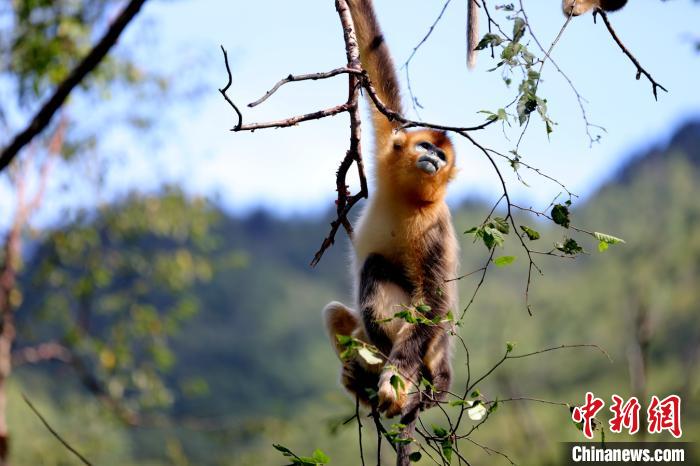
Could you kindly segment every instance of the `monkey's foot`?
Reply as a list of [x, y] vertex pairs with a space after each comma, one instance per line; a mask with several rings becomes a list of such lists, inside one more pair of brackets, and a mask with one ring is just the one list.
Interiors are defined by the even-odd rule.
[[350, 308], [339, 302], [333, 301], [326, 305], [322, 312], [326, 327], [330, 338], [337, 355], [341, 355], [346, 348], [338, 341], [338, 335], [347, 336], [351, 336], [359, 324], [359, 319], [355, 313]]
[[402, 413], [402, 411], [407, 401], [406, 389], [405, 385], [407, 382], [398, 374], [391, 370], [385, 370], [381, 375], [378, 386], [378, 406], [380, 411], [384, 411], [386, 417], [390, 418]]

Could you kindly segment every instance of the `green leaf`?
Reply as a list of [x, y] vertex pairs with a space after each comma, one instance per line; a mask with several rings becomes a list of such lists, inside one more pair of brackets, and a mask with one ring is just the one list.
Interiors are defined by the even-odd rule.
[[494, 217], [492, 222], [489, 222], [489, 225], [491, 225], [495, 228], [500, 232], [504, 234], [508, 234], [510, 226], [508, 222], [505, 218], [499, 217]]
[[440, 438], [447, 437], [449, 432], [445, 429], [439, 426], [432, 425], [432, 429], [435, 436]]
[[[482, 113], [487, 114], [487, 121], [497, 121], [501, 120], [507, 122], [508, 116], [504, 108], [499, 108], [497, 113], [492, 112], [487, 110], [482, 110], [477, 113]], [[476, 230], [475, 226], [472, 230]]]
[[421, 304], [415, 307], [418, 312], [425, 313], [431, 311], [431, 307], [427, 305], [423, 304]]
[[489, 33], [485, 35], [480, 41], [475, 48], [475, 50], [482, 50], [490, 46], [497, 46], [501, 44], [504, 40], [502, 37], [497, 34]]
[[418, 323], [418, 321], [410, 310], [404, 310], [398, 312], [394, 314], [394, 318], [399, 318], [404, 320], [408, 323], [414, 324]]
[[471, 397], [474, 398], [476, 398], [480, 396], [481, 396], [480, 390], [476, 389], [471, 393]]
[[482, 238], [486, 247], [490, 250], [497, 246], [502, 246], [504, 243], [504, 238], [501, 232], [495, 228], [489, 227], [484, 227]]
[[421, 380], [421, 384], [430, 389], [434, 391], [435, 391], [435, 388], [433, 384], [428, 380], [424, 377], [422, 377]]
[[377, 365], [383, 363], [383, 360], [375, 355], [372, 351], [365, 347], [363, 347], [358, 350], [358, 354], [367, 364], [372, 365]]
[[506, 341], [506, 351], [507, 353], [511, 353], [513, 350], [515, 346], [515, 343], [513, 342], [508, 341], [507, 343]]
[[465, 234], [471, 234], [475, 233], [480, 229], [477, 227], [473, 227], [463, 233]]
[[452, 443], [452, 439], [450, 438], [446, 438], [442, 441], [441, 446], [443, 455], [448, 462], [450, 462], [452, 457], [453, 448]]
[[409, 456], [409, 460], [412, 462], [417, 462], [421, 460], [422, 456], [423, 455], [419, 452], [418, 451], [411, 453]]
[[351, 336], [345, 335], [336, 334], [336, 338], [341, 346], [347, 346], [353, 343], [353, 339]]
[[609, 248], [609, 244], [607, 242], [601, 241], [598, 244], [598, 250], [599, 252], [603, 252], [607, 250]]
[[559, 203], [552, 207], [551, 216], [554, 222], [559, 225], [565, 228], [569, 228], [570, 224], [570, 213], [568, 207]]
[[293, 454], [289, 449], [281, 445], [277, 444], [273, 444], [273, 447], [277, 450], [281, 452], [286, 456], [292, 456]]
[[568, 238], [562, 243], [555, 243], [555, 248], [560, 251], [566, 254], [571, 255], [575, 255], [584, 252], [583, 248], [572, 238]]
[[498, 409], [499, 405], [499, 402], [497, 398], [492, 404], [491, 402], [488, 408], [488, 413], [490, 414], [494, 412]]
[[521, 17], [516, 17], [514, 21], [513, 30], [513, 42], [517, 42], [524, 36], [526, 26], [526, 22]]
[[495, 259], [494, 262], [495, 266], [503, 267], [511, 264], [516, 260], [516, 256], [502, 256]]
[[622, 239], [611, 235], [598, 232], [594, 232], [593, 234], [596, 239], [607, 244], [613, 244], [624, 243], [626, 242]]
[[393, 388], [394, 388], [397, 399], [399, 396], [399, 389], [403, 389], [405, 386], [404, 382], [401, 376], [394, 374], [390, 379], [390, 383]]
[[312, 458], [319, 464], [325, 464], [329, 462], [330, 462], [330, 458], [322, 451], [320, 449], [316, 449], [312, 454]]
[[519, 100], [516, 108], [519, 118], [519, 122], [521, 126], [526, 122], [528, 117], [537, 107], [537, 100], [535, 96], [528, 91], [521, 96]]
[[449, 403], [449, 406], [453, 407], [458, 406], [466, 406], [471, 407], [473, 403], [471, 400], [454, 400]]
[[520, 229], [527, 235], [528, 239], [532, 241], [540, 239], [540, 234], [539, 232], [528, 227], [524, 225], [520, 225]]

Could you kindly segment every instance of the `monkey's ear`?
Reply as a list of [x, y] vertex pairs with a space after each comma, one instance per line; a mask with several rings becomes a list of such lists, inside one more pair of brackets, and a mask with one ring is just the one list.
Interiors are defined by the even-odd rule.
[[407, 139], [407, 135], [405, 131], [401, 130], [398, 130], [394, 132], [393, 131], [391, 139], [392, 146], [395, 151], [401, 151], [404, 147]]

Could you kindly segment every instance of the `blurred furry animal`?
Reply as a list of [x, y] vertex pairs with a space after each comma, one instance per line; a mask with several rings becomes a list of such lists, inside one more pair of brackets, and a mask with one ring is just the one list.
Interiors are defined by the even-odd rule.
[[626, 6], [627, 0], [562, 0], [562, 10], [565, 15], [579, 16], [595, 8], [599, 8], [605, 11], [616, 11]]
[[[430, 130], [405, 131], [371, 105], [375, 139], [375, 170], [376, 188], [361, 216], [353, 238], [353, 270], [357, 295], [356, 311], [338, 302], [330, 302], [323, 311], [326, 327], [338, 356], [344, 350], [337, 335], [351, 336], [376, 347], [381, 352], [382, 362], [373, 365], [356, 355], [343, 359], [341, 383], [364, 404], [377, 406], [388, 418], [401, 414], [401, 423], [409, 426], [406, 431], [409, 436], [418, 412], [443, 399], [451, 381], [451, 344], [449, 334], [452, 324], [444, 319], [450, 310], [457, 310], [457, 283], [445, 281], [456, 276], [458, 265], [458, 247], [445, 197], [447, 185], [456, 174], [454, 149], [445, 132]], [[371, 0], [348, 0], [360, 49], [361, 62], [383, 103], [393, 111], [402, 112], [397, 76], [393, 63], [376, 18]], [[393, 316], [404, 309], [434, 320], [435, 324], [413, 324]], [[398, 465], [408, 464], [408, 446], [399, 445]], [[419, 385], [424, 377], [433, 388], [421, 391]]]
[[467, 65], [469, 69], [473, 69], [476, 64], [476, 47], [479, 41], [479, 36], [478, 7], [477, 0], [468, 0], [467, 19]]

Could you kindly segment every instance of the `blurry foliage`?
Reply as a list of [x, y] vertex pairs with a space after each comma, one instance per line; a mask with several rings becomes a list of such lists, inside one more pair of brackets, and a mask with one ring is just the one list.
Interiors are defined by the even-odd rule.
[[[64, 80], [77, 63], [88, 53], [96, 39], [97, 34], [106, 26], [107, 16], [116, 7], [122, 7], [122, 2], [111, 0], [14, 0], [9, 11], [4, 12], [3, 23], [2, 60], [0, 70], [16, 79], [18, 84], [18, 96], [20, 104], [27, 105]], [[92, 83], [107, 84], [118, 76], [134, 84], [141, 79], [141, 72], [129, 62], [110, 55], [90, 77]]]
[[[5, 98], [0, 101], [0, 127], [4, 127], [8, 136], [12, 135], [37, 107], [38, 103], [46, 99], [88, 53], [107, 28], [112, 17], [124, 6], [124, 2], [113, 0], [14, 0], [0, 7], [0, 90]], [[76, 156], [95, 155], [98, 143], [96, 136], [98, 129], [102, 139], [121, 123], [142, 132], [154, 123], [152, 104], [169, 90], [169, 79], [136, 60], [136, 51], [124, 46], [125, 40], [121, 40], [97, 67], [73, 92], [61, 111], [69, 124], [67, 137], [62, 146], [60, 154], [69, 161]], [[93, 119], [82, 120], [78, 126], [71, 116], [71, 106], [91, 106]], [[130, 103], [124, 108], [119, 108], [122, 102], [112, 101], [111, 107], [105, 104], [116, 94]], [[121, 110], [104, 116], [98, 112], [109, 108]], [[0, 138], [0, 146], [8, 141], [4, 138]], [[36, 141], [42, 141], [45, 136], [39, 135]], [[149, 47], [140, 42], [138, 47]]]
[[[45, 340], [56, 339], [69, 348], [78, 362], [77, 369], [85, 381], [85, 371], [95, 380], [93, 390], [107, 395], [131, 410], [169, 405], [173, 397], [163, 377], [176, 361], [169, 342], [199, 310], [201, 300], [193, 291], [196, 285], [210, 280], [213, 274], [210, 253], [217, 243], [211, 231], [218, 215], [207, 202], [201, 199], [190, 200], [177, 190], [169, 189], [157, 196], [130, 196], [116, 207], [104, 207], [93, 213], [80, 215], [74, 222], [49, 233], [35, 253], [30, 273], [23, 280], [28, 298], [19, 311], [21, 344], [37, 344]], [[202, 385], [190, 382], [191, 390], [203, 390]], [[27, 325], [38, 319], [43, 326]]]

